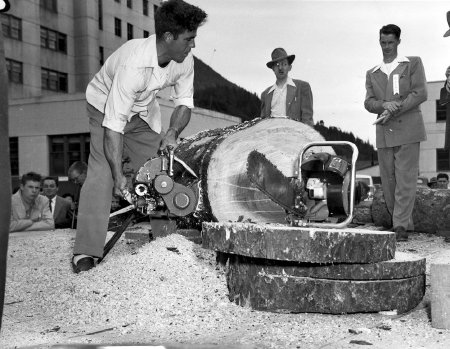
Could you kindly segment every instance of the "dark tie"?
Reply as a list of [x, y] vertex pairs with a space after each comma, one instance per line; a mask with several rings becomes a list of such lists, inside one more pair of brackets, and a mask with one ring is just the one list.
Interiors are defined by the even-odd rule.
[[50, 198], [49, 203], [49, 208], [52, 213], [52, 201]]

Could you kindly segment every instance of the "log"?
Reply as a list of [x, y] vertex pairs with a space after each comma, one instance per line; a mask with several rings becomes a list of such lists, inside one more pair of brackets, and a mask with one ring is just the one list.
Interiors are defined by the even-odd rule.
[[432, 291], [431, 296], [431, 313], [432, 327], [442, 329], [450, 329], [450, 251], [445, 251], [436, 257], [430, 267], [431, 281], [431, 287]]
[[[432, 189], [425, 187], [418, 187], [416, 193], [416, 198], [413, 211], [413, 215], [414, 231], [418, 232], [435, 234], [439, 231], [446, 231], [450, 230], [450, 190], [442, 189]], [[380, 189], [375, 192], [371, 213], [375, 225], [388, 228], [392, 227], [392, 222], [391, 217], [387, 209], [382, 189]]]
[[[250, 307], [256, 310], [297, 313], [302, 312], [314, 312], [336, 314], [363, 312], [374, 312], [395, 310], [399, 313], [403, 313], [412, 309], [419, 304], [424, 295], [425, 287], [424, 259], [416, 258], [410, 258], [406, 261], [399, 259], [378, 263], [376, 276], [380, 278], [374, 280], [372, 275], [373, 267], [369, 264], [366, 271], [357, 275], [364, 279], [357, 279], [349, 273], [344, 273], [351, 279], [332, 279], [333, 275], [327, 275], [334, 267], [324, 267], [327, 271], [324, 275], [313, 272], [307, 276], [311, 269], [300, 266], [272, 265], [268, 266], [263, 263], [253, 262], [237, 256], [230, 260], [227, 280], [229, 291], [229, 299], [239, 305]], [[366, 268], [366, 265], [354, 265], [344, 266], [348, 271]], [[402, 271], [397, 275], [401, 278], [393, 278], [397, 263]], [[420, 267], [421, 275], [414, 271], [414, 265]], [[401, 277], [409, 275], [403, 273], [408, 270], [412, 273], [410, 277]], [[388, 265], [385, 269], [390, 271], [385, 274], [383, 264]], [[318, 278], [322, 275], [328, 278]], [[369, 280], [363, 277], [369, 275]]]
[[[302, 147], [312, 141], [324, 141], [323, 137], [310, 126], [293, 120], [280, 118], [256, 119], [251, 121], [221, 129], [204, 131], [183, 140], [176, 150], [175, 155], [187, 163], [201, 177], [201, 191], [202, 207], [201, 211], [179, 222], [179, 227], [194, 228], [201, 229], [201, 221], [237, 221], [241, 219], [245, 219], [260, 223], [285, 223], [286, 212], [251, 184], [247, 177], [246, 166], [248, 154], [255, 149], [264, 154], [285, 176], [292, 177], [297, 175], [297, 160]], [[324, 151], [334, 154], [332, 147], [316, 147], [307, 152], [314, 152]]]
[[316, 263], [371, 263], [383, 261], [394, 258], [395, 250], [395, 234], [391, 232], [349, 228], [341, 229], [294, 227], [270, 224], [263, 225], [247, 223], [204, 222], [202, 233], [202, 247], [216, 251], [251, 257], [285, 261]]

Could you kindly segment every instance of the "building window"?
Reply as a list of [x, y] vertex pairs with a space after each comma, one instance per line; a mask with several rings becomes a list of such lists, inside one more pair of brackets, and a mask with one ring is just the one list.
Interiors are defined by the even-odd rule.
[[450, 151], [445, 149], [436, 149], [436, 171], [450, 171]]
[[14, 176], [18, 176], [19, 174], [19, 156], [18, 141], [18, 137], [10, 137], [9, 140], [10, 163], [11, 171], [11, 175]]
[[123, 36], [122, 35], [121, 26], [121, 20], [117, 18], [114, 19], [115, 29], [115, 35], [119, 37]]
[[132, 0], [127, 0], [127, 7], [131, 9], [132, 9]]
[[129, 40], [133, 39], [133, 25], [129, 23], [127, 23], [127, 39]]
[[149, 37], [149, 31], [145, 30], [143, 32], [143, 37], [145, 38]]
[[155, 15], [157, 11], [158, 7], [157, 5], [153, 5], [153, 15]]
[[40, 34], [41, 38], [41, 47], [43, 47], [51, 50], [60, 52], [67, 53], [67, 35], [58, 32], [41, 26]]
[[3, 14], [2, 13], [1, 17], [3, 36], [22, 41], [22, 22], [20, 18], [11, 15]]
[[143, 0], [143, 14], [146, 16], [150, 15], [149, 14], [149, 8], [148, 4], [149, 6], [148, 0]]
[[436, 100], [436, 122], [445, 122], [446, 120], [446, 110], [447, 106], [445, 105], [440, 105], [439, 100]]
[[63, 73], [45, 68], [41, 68], [41, 84], [43, 89], [59, 92], [68, 92], [68, 80], [67, 73]]
[[57, 13], [57, 0], [40, 0], [40, 6], [45, 9], [52, 12]]
[[10, 59], [5, 59], [7, 72], [8, 74], [8, 78], [9, 82], [19, 83], [22, 84], [23, 82], [23, 65], [21, 62]]
[[100, 46], [99, 49], [99, 60], [100, 66], [103, 66], [104, 62], [104, 47]]
[[51, 176], [67, 176], [68, 169], [73, 162], [80, 161], [87, 162], [89, 154], [90, 137], [88, 132], [81, 134], [57, 135], [49, 137], [50, 161], [50, 167], [49, 171]]
[[98, 0], [98, 24], [99, 30], [103, 30], [103, 2], [102, 0]]

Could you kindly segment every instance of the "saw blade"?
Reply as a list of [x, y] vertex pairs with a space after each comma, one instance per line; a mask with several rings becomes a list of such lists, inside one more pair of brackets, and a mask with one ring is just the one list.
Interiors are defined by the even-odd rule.
[[261, 191], [265, 194], [273, 201], [282, 207], [290, 213], [298, 214], [302, 214], [303, 212], [295, 208], [295, 202], [297, 194], [296, 186], [292, 184], [290, 179], [286, 176], [260, 152], [254, 150], [248, 155], [247, 162], [247, 175], [250, 181]]

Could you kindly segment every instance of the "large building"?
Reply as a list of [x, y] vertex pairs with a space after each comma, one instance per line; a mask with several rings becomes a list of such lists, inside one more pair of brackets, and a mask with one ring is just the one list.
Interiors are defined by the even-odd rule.
[[[87, 85], [109, 55], [128, 39], [147, 37], [154, 33], [154, 13], [160, 4], [160, 0], [13, 0], [9, 11], [1, 16], [6, 63], [9, 80], [9, 130], [13, 179], [27, 171], [35, 171], [42, 174], [64, 177], [70, 164], [77, 160], [87, 161], [89, 150], [89, 125], [86, 113], [85, 89]], [[239, 118], [203, 109], [195, 108], [190, 123], [180, 136], [185, 137], [201, 130], [228, 126], [241, 122]], [[163, 130], [167, 129], [170, 116], [173, 109], [169, 91], [161, 91], [158, 97], [163, 121]]]

